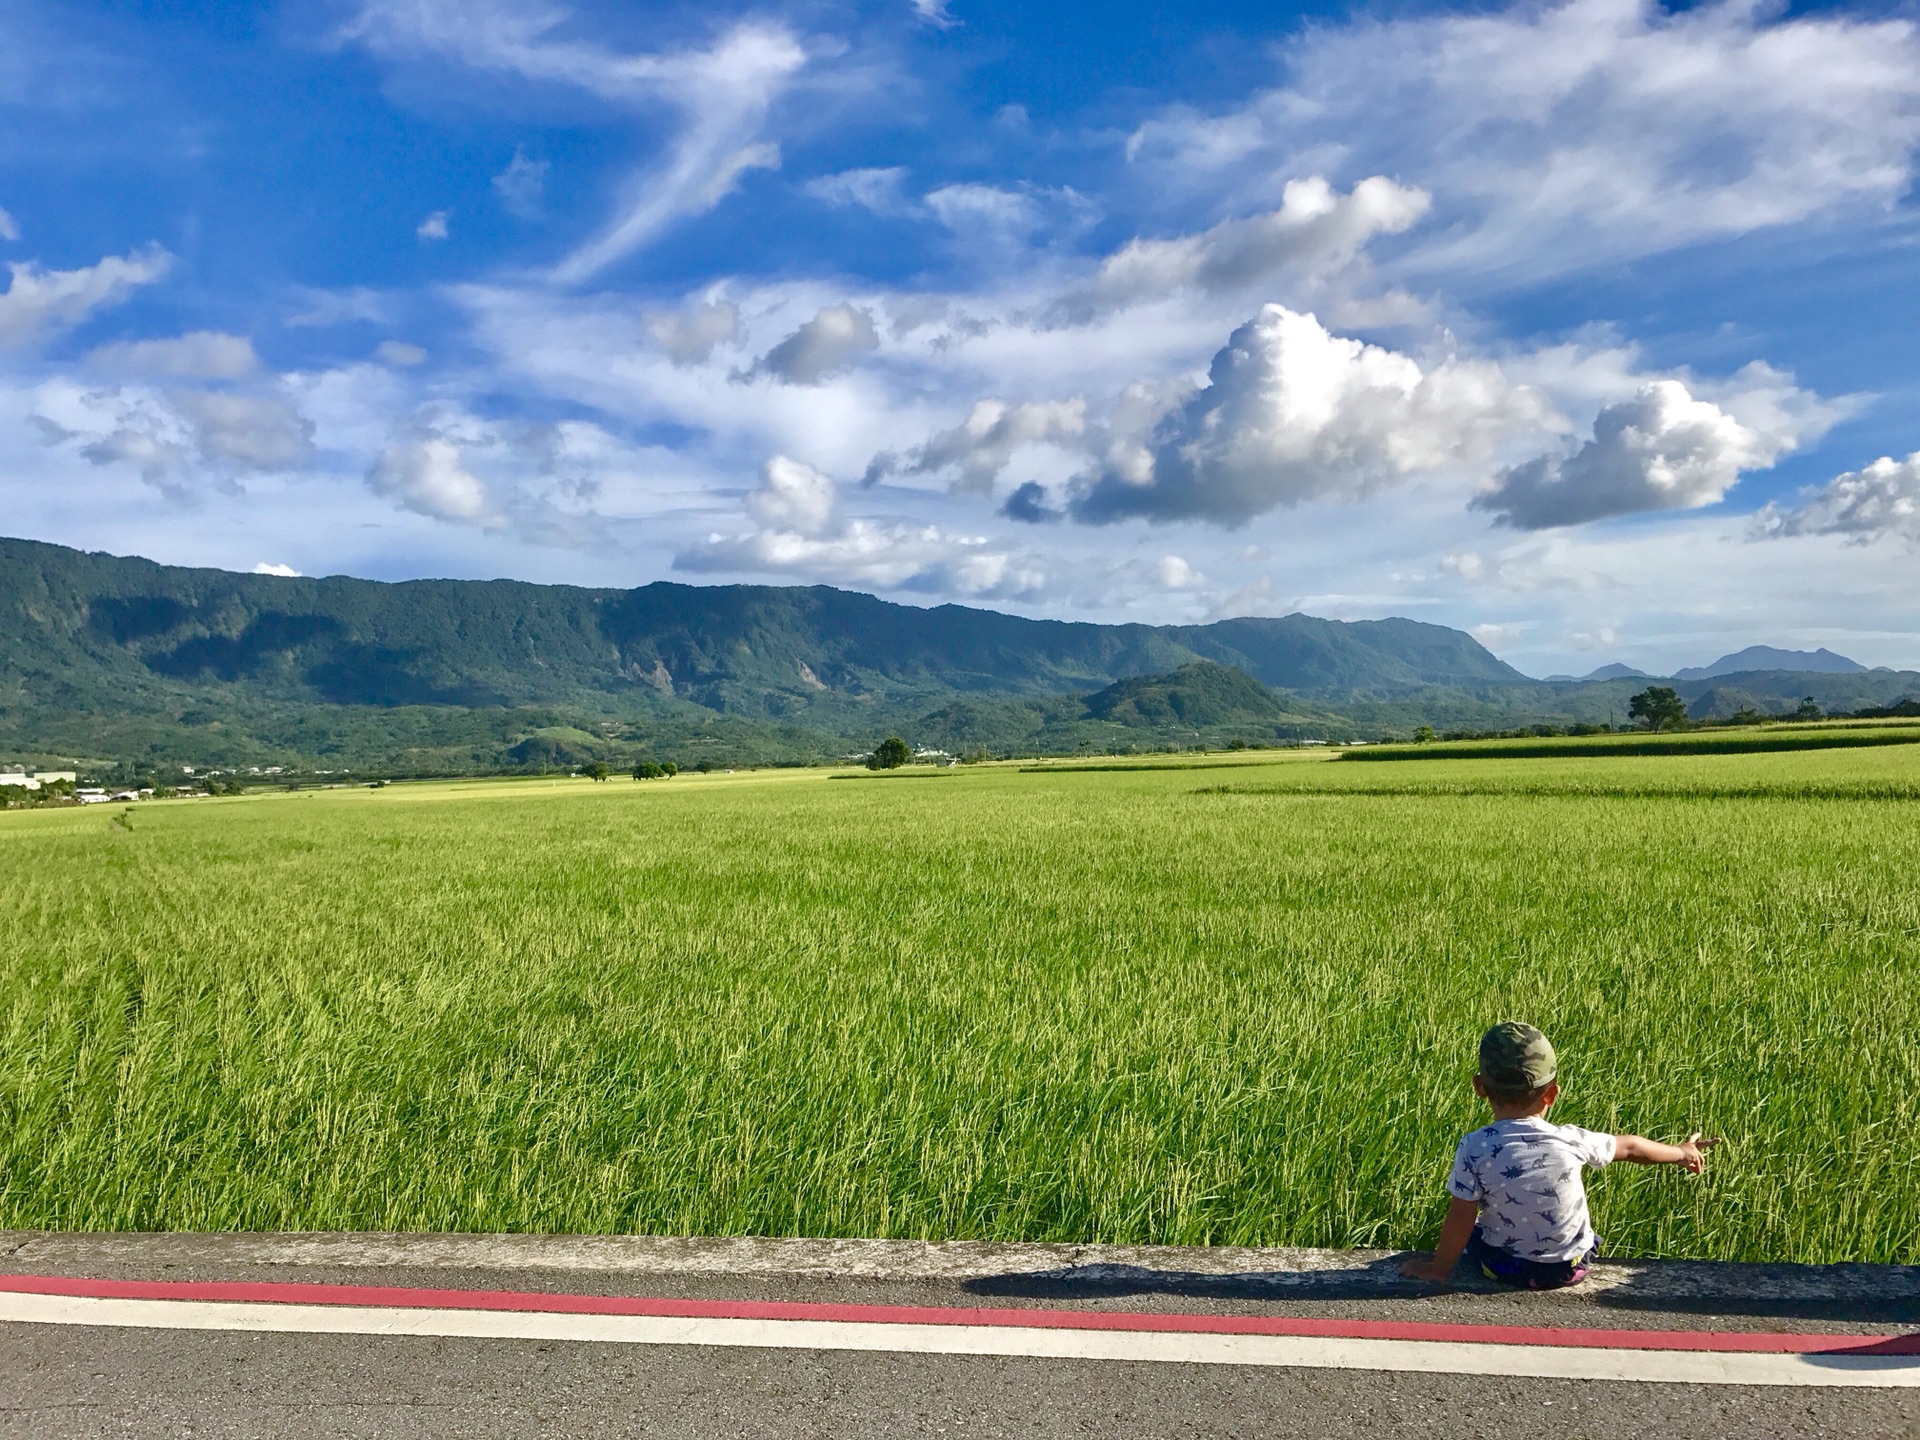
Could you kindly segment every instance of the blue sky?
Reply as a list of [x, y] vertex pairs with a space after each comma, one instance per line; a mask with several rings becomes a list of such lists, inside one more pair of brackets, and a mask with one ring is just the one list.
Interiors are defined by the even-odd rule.
[[1869, 663], [1920, 666], [1920, 431], [1913, 172], [1920, 135], [1920, 32], [1901, 7], [1652, 7], [1606, 0], [1501, 8], [988, 3], [965, 0], [745, 7], [370, 0], [362, 5], [0, 3], [0, 264], [0, 493], [10, 533], [181, 563], [379, 576], [496, 576], [628, 586], [656, 579], [840, 584], [926, 605], [948, 600], [1066, 618], [1190, 621], [1243, 613], [1402, 614], [1468, 628], [1523, 670], [1579, 672], [1613, 658], [1665, 669], [1756, 642], [1839, 649]]

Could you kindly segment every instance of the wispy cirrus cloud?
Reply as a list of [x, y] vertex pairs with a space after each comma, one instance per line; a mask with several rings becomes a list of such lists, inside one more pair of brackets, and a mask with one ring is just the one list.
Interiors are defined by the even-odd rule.
[[1911, 19], [1836, 12], [1797, 14], [1735, 2], [1670, 11], [1647, 0], [1566, 0], [1559, 4], [1419, 15], [1317, 27], [1283, 50], [1285, 82], [1239, 105], [1212, 111], [1174, 106], [1136, 129], [1128, 152], [1172, 201], [1231, 190], [1252, 194], [1300, 166], [1395, 174], [1435, 195], [1438, 224], [1409, 249], [1408, 266], [1424, 275], [1543, 275], [1811, 219], [1884, 212], [1911, 184], [1920, 139], [1920, 30]]
[[546, 4], [513, 4], [498, 0], [371, 0], [342, 34], [387, 56], [436, 55], [476, 69], [584, 91], [604, 102], [628, 109], [672, 108], [680, 120], [662, 155], [627, 179], [612, 219], [553, 268], [553, 279], [566, 284], [583, 283], [652, 240], [677, 220], [713, 209], [749, 170], [779, 165], [780, 147], [762, 136], [769, 108], [808, 59], [799, 38], [781, 22], [750, 20], [733, 24], [709, 46], [648, 53], [622, 51], [566, 33], [567, 12]]

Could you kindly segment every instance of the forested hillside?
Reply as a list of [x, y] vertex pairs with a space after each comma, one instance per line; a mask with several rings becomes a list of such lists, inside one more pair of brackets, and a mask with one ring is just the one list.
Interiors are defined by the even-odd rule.
[[[8, 538], [0, 541], [0, 757], [208, 765], [271, 764], [431, 773], [624, 761], [649, 753], [728, 764], [826, 759], [861, 750], [890, 730], [941, 748], [1064, 752], [1188, 743], [1386, 735], [1420, 723], [1510, 725], [1544, 719], [1604, 721], [1622, 710], [1633, 681], [1551, 685], [1528, 680], [1460, 631], [1404, 619], [1343, 622], [1306, 617], [1238, 618], [1201, 626], [1108, 625], [1039, 620], [953, 605], [919, 609], [827, 587], [649, 585], [626, 591], [492, 581], [376, 582], [344, 577], [288, 578], [175, 567]], [[1832, 676], [1726, 675], [1691, 686], [1717, 704], [1799, 700], [1805, 682], [1846, 689], [1851, 704], [1886, 703], [1919, 681], [1873, 672]]]

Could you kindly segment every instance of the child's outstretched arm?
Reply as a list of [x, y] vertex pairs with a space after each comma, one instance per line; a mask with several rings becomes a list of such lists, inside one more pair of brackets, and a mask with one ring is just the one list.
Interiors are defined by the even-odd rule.
[[1409, 1277], [1445, 1284], [1465, 1249], [1478, 1218], [1479, 1204], [1475, 1201], [1453, 1197], [1432, 1254], [1428, 1259], [1412, 1258], [1402, 1264], [1401, 1273]]
[[1643, 1164], [1679, 1164], [1691, 1173], [1698, 1174], [1703, 1171], [1705, 1150], [1721, 1143], [1719, 1138], [1704, 1138], [1697, 1131], [1682, 1145], [1666, 1144], [1635, 1135], [1615, 1135], [1615, 1161]]

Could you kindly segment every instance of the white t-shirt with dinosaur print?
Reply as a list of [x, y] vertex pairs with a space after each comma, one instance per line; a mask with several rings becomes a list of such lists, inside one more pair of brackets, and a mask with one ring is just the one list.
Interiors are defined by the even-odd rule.
[[1573, 1126], [1555, 1126], [1539, 1116], [1498, 1121], [1468, 1134], [1459, 1144], [1447, 1188], [1453, 1196], [1480, 1204], [1479, 1224], [1483, 1240], [1521, 1258], [1541, 1262], [1575, 1261], [1587, 1255], [1597, 1243], [1588, 1212], [1582, 1167], [1606, 1167], [1615, 1157], [1614, 1136]]

